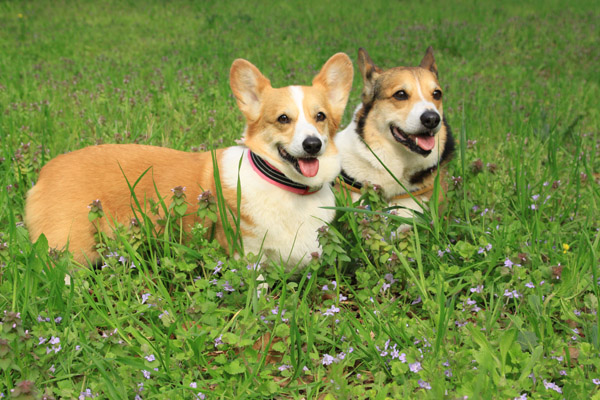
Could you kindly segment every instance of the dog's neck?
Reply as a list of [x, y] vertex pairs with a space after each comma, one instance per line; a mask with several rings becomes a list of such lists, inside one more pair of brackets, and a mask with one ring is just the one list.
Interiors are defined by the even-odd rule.
[[[421, 173], [434, 173], [440, 159], [439, 151], [434, 151], [425, 157], [411, 152], [402, 145], [383, 140], [384, 145], [372, 146], [370, 150], [358, 131], [358, 125], [357, 121], [363, 107], [361, 103], [357, 108], [354, 114], [352, 122], [342, 131], [337, 134], [336, 143], [341, 155], [342, 163], [342, 168], [347, 175], [359, 182], [367, 182], [381, 186], [386, 197], [390, 198], [404, 193], [421, 189], [420, 182], [413, 183], [412, 177]], [[398, 184], [386, 169], [388, 168], [403, 185]]]
[[248, 160], [253, 169], [260, 177], [272, 184], [284, 190], [301, 195], [308, 195], [313, 194], [319, 191], [322, 187], [314, 188], [295, 182], [290, 179], [280, 171], [274, 167], [265, 160], [255, 153], [248, 149]]

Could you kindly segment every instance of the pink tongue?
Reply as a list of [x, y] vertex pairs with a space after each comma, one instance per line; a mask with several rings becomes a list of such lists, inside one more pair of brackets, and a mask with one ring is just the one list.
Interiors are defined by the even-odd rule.
[[416, 137], [416, 142], [418, 146], [422, 149], [426, 151], [433, 149], [435, 145], [435, 138], [434, 136], [424, 135], [420, 135]]
[[308, 177], [313, 177], [318, 173], [319, 167], [319, 160], [315, 158], [305, 159], [299, 158], [298, 161], [301, 173], [305, 176]]

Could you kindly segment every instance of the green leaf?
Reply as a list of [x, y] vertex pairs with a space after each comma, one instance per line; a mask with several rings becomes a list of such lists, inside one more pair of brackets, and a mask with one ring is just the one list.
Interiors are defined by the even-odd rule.
[[241, 365], [239, 361], [240, 360], [235, 360], [230, 363], [224, 367], [224, 370], [228, 373], [233, 375], [238, 374], [244, 373], [246, 369], [245, 366]]

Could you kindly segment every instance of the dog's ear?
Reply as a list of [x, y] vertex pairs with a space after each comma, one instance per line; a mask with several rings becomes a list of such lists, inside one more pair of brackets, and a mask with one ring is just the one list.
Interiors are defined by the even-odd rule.
[[346, 53], [337, 53], [327, 61], [313, 80], [312, 84], [316, 86], [321, 86], [327, 91], [327, 95], [333, 115], [332, 116], [336, 126], [341, 120], [349, 95], [352, 85], [354, 72], [352, 62]]
[[253, 64], [243, 59], [236, 59], [233, 63], [230, 72], [230, 86], [235, 97], [239, 108], [244, 114], [249, 122], [259, 119], [261, 108], [261, 97], [264, 90], [271, 87], [270, 81], [265, 77], [261, 73]]
[[438, 73], [438, 72], [433, 53], [433, 49], [432, 46], [429, 46], [426, 51], [426, 53], [419, 66], [432, 72], [436, 77], [437, 79]]
[[371, 100], [374, 94], [373, 91], [375, 82], [377, 78], [382, 71], [380, 68], [375, 65], [364, 48], [359, 48], [358, 53], [358, 63], [361, 73], [363, 80], [363, 86], [362, 97], [363, 103]]

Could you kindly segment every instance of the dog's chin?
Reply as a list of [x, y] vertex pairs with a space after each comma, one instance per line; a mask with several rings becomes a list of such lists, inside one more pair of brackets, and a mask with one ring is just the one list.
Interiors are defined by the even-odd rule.
[[421, 155], [425, 157], [430, 154], [435, 146], [435, 133], [433, 130], [429, 131], [425, 131], [418, 134], [408, 134], [395, 125], [390, 125], [390, 132], [395, 141], [405, 146], [409, 150], [414, 153]]
[[306, 180], [314, 177], [318, 174], [319, 170], [319, 158], [314, 156], [306, 157], [295, 157], [290, 154], [282, 145], [278, 145], [278, 151], [280, 158], [288, 164], [298, 173]]

